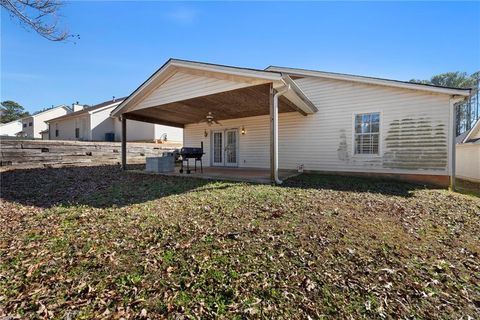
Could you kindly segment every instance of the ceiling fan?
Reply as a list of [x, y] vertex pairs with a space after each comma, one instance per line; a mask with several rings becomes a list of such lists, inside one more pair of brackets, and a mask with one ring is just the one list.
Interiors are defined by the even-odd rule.
[[208, 113], [205, 118], [205, 119], [200, 120], [199, 123], [205, 122], [209, 126], [210, 126], [215, 123], [216, 124], [221, 125], [214, 117], [212, 112], [208, 112]]

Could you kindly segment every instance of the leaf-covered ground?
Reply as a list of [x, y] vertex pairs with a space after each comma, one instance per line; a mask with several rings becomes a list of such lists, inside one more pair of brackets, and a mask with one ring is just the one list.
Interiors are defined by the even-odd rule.
[[219, 182], [121, 172], [117, 167], [106, 167], [18, 170], [1, 173], [0, 237], [0, 317], [75, 319], [106, 318], [176, 318], [180, 317], [267, 318], [480, 318], [480, 199], [443, 190], [427, 189], [403, 183], [331, 176], [304, 175], [289, 181], [282, 187], [241, 183]]

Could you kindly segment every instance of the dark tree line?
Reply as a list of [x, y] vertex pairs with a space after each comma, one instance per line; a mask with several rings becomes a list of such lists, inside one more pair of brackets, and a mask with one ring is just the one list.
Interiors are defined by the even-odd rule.
[[30, 115], [28, 111], [25, 111], [24, 107], [19, 104], [16, 102], [9, 100], [1, 102], [1, 110], [0, 123], [6, 123], [26, 117]]
[[429, 84], [448, 87], [463, 88], [469, 88], [473, 90], [470, 98], [456, 106], [456, 134], [458, 135], [472, 128], [476, 121], [480, 119], [479, 91], [480, 71], [475, 72], [469, 75], [465, 72], [456, 72], [449, 72], [436, 75], [427, 80], [421, 80], [413, 79], [409, 81], [411, 82], [425, 84]]

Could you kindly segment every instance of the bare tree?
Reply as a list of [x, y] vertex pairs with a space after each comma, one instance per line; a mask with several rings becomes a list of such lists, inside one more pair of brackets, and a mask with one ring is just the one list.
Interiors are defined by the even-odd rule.
[[63, 6], [63, 1], [57, 0], [0, 0], [1, 6], [7, 10], [12, 17], [19, 19], [20, 23], [25, 26], [34, 30], [43, 37], [52, 41], [64, 41], [71, 37], [78, 37], [78, 35], [71, 35], [64, 29], [58, 26], [59, 9]]

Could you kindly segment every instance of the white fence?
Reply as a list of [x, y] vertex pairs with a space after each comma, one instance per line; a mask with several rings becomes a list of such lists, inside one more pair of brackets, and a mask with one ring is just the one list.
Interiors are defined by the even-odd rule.
[[480, 183], [480, 144], [467, 143], [465, 144], [458, 144], [456, 147], [456, 177], [466, 180]]

